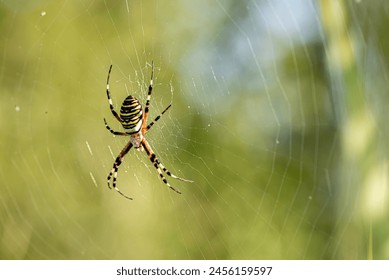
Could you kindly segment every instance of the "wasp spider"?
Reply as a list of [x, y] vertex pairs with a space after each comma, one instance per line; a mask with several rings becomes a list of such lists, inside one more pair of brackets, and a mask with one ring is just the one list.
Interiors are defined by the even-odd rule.
[[151, 96], [153, 88], [154, 65], [152, 62], [151, 78], [145, 107], [143, 111], [140, 101], [137, 98], [130, 95], [124, 99], [119, 114], [114, 110], [113, 103], [110, 94], [109, 82], [112, 65], [109, 68], [106, 87], [106, 91], [111, 111], [114, 116], [122, 125], [125, 131], [123, 132], [116, 132], [109, 127], [105, 118], [104, 119], [106, 128], [114, 135], [126, 136], [130, 136], [130, 140], [122, 150], [116, 159], [110, 172], [107, 178], [109, 188], [111, 189], [110, 182], [113, 176], [113, 188], [123, 196], [131, 200], [131, 198], [123, 194], [116, 186], [116, 184], [118, 169], [124, 157], [130, 150], [133, 147], [139, 151], [145, 150], [147, 155], [151, 162], [158, 172], [161, 179], [168, 187], [180, 195], [182, 193], [171, 186], [163, 175], [162, 170], [168, 175], [173, 178], [188, 182], [193, 182], [193, 181], [181, 178], [173, 174], [160, 162], [147, 141], [144, 136], [149, 130], [171, 106], [171, 104], [159, 115], [152, 122], [147, 125], [148, 116]]

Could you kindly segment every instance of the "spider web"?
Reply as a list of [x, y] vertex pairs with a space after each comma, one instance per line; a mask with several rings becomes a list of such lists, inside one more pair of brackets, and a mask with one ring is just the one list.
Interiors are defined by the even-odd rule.
[[[5, 1], [0, 2], [1, 26], [1, 136], [0, 255], [2, 259], [360, 259], [389, 257], [388, 223], [387, 132], [385, 105], [388, 98], [387, 45], [387, 4], [383, 1], [200, 1], [27, 1]], [[110, 112], [105, 92], [105, 84], [109, 65], [113, 64], [110, 85], [115, 108], [119, 111], [122, 100], [131, 93], [145, 103], [151, 70], [151, 60], [155, 65], [155, 85], [151, 102], [150, 119], [154, 119], [171, 102], [172, 107], [145, 136], [161, 161], [174, 175], [193, 180], [192, 184], [167, 178], [171, 185], [182, 191], [182, 195], [175, 194], [164, 185], [144, 152], [130, 150], [119, 169], [117, 184], [121, 191], [135, 200], [129, 201], [107, 187], [106, 179], [115, 159], [128, 140], [124, 137], [114, 137], [104, 128], [104, 116], [113, 129], [120, 131], [121, 127]]]

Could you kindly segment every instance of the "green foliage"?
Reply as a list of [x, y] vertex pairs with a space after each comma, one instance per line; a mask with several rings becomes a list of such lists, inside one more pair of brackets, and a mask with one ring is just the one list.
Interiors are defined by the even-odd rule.
[[[388, 23], [384, 1], [350, 1], [337, 5], [332, 1], [322, 1], [304, 16], [317, 24], [316, 28], [299, 25], [297, 34], [277, 33], [281, 29], [286, 31], [298, 16], [292, 6], [281, 10], [290, 12], [288, 21], [283, 22], [285, 14], [267, 1], [252, 1], [248, 5], [233, 1], [210, 2], [206, 1], [29, 1], [27, 6], [18, 1], [2, 1], [0, 5], [0, 86], [0, 152], [0, 259], [346, 259], [389, 259], [388, 234], [387, 127], [386, 122], [388, 40], [385, 27]], [[122, 129], [109, 110], [105, 89], [108, 66], [114, 64], [110, 85], [116, 109], [129, 93], [145, 101], [152, 60], [155, 64], [155, 85], [151, 107], [151, 118], [155, 117], [172, 101], [172, 108], [147, 134], [148, 140], [163, 163], [178, 176], [194, 180], [193, 184], [167, 179], [184, 194], [179, 195], [166, 188], [144, 153], [130, 151], [119, 170], [118, 187], [135, 200], [128, 201], [106, 186], [106, 178], [116, 156], [127, 142], [128, 138], [114, 137], [104, 128], [103, 117], [116, 130]]]

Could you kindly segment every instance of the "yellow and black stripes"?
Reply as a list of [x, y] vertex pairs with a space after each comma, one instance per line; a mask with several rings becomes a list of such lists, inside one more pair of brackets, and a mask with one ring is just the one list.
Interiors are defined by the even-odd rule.
[[143, 120], [143, 112], [142, 107], [138, 99], [132, 96], [128, 96], [123, 102], [120, 111], [120, 115], [121, 123], [124, 129], [129, 133], [135, 133], [139, 132], [142, 126]]
[[130, 150], [133, 147], [140, 151], [145, 150], [149, 158], [159, 175], [164, 184], [177, 193], [181, 194], [182, 193], [171, 186], [166, 179], [163, 173], [164, 172], [172, 178], [188, 182], [192, 182], [192, 181], [181, 178], [173, 174], [160, 162], [144, 137], [147, 132], [161, 117], [171, 106], [171, 104], [146, 127], [149, 110], [151, 97], [153, 89], [154, 64], [152, 62], [152, 70], [150, 84], [148, 88], [148, 92], [147, 99], [144, 111], [142, 110], [142, 106], [138, 99], [132, 96], [128, 96], [123, 102], [120, 111], [120, 115], [114, 110], [113, 103], [110, 94], [109, 82], [112, 65], [110, 66], [107, 79], [106, 91], [111, 111], [114, 116], [122, 125], [126, 132], [119, 132], [115, 131], [109, 127], [105, 118], [104, 119], [105, 126], [112, 134], [122, 136], [130, 136], [130, 140], [122, 150], [115, 160], [112, 168], [107, 178], [109, 188], [111, 188], [110, 182], [112, 178], [112, 187], [120, 194], [128, 199], [132, 199], [121, 192], [116, 186], [117, 176], [119, 167], [121, 164], [123, 159]]

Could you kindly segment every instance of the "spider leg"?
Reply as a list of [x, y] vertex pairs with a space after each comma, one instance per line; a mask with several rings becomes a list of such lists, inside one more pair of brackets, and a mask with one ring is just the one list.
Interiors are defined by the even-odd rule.
[[148, 93], [145, 107], [144, 112], [144, 124], [148, 123], [147, 122], [148, 114], [149, 113], [150, 101], [153, 88], [154, 69], [154, 64], [152, 60], [152, 65], [151, 76], [150, 83], [148, 89]]
[[109, 127], [105, 118], [104, 119], [105, 125], [108, 131], [109, 130], [112, 134], [116, 135], [125, 136], [131, 135], [126, 132], [117, 132], [113, 130]]
[[151, 155], [149, 157], [152, 162], [152, 163], [156, 163], [159, 168], [163, 170], [166, 174], [175, 179], [176, 179], [187, 182], [194, 182], [191, 180], [185, 179], [177, 176], [171, 173], [159, 160], [156, 156], [155, 154], [148, 143], [144, 138], [142, 141], [143, 148], [144, 147], [146, 151], [146, 152], [150, 152]]
[[177, 179], [188, 182], [192, 182], [194, 181], [187, 180], [174, 175], [164, 167], [158, 159], [153, 151], [147, 141], [143, 138], [142, 142], [141, 143], [147, 154], [154, 167], [156, 168], [162, 181], [171, 189], [177, 193], [181, 194], [181, 192], [172, 187], [168, 182], [164, 176], [162, 172], [162, 170], [168, 175], [176, 179]]
[[119, 116], [115, 110], [114, 109], [112, 100], [110, 94], [110, 89], [109, 84], [110, 74], [112, 69], [112, 65], [110, 65], [110, 66], [107, 78], [106, 90], [108, 101], [109, 101], [110, 109], [112, 113], [119, 122], [122, 122], [121, 118]]
[[169, 104], [169, 106], [165, 109], [163, 110], [165, 111], [161, 111], [163, 112], [159, 115], [148, 125], [147, 126], [144, 130], [144, 131], [141, 132], [144, 134], [146, 134], [149, 129], [158, 121], [161, 117], [171, 106], [171, 104]]
[[118, 169], [120, 165], [122, 162], [123, 157], [128, 153], [132, 146], [133, 146], [131, 142], [129, 142], [123, 149], [120, 153], [116, 159], [110, 172], [107, 178], [108, 186], [111, 190], [110, 181], [113, 176], [113, 182], [112, 187], [120, 194], [128, 199], [132, 200], [132, 198], [127, 196], [120, 191], [116, 186], [116, 184]]
[[155, 161], [162, 170], [168, 175], [175, 179], [176, 179], [187, 182], [193, 183], [193, 181], [191, 180], [185, 179], [177, 176], [173, 174], [168, 170], [167, 169], [156, 157]]

